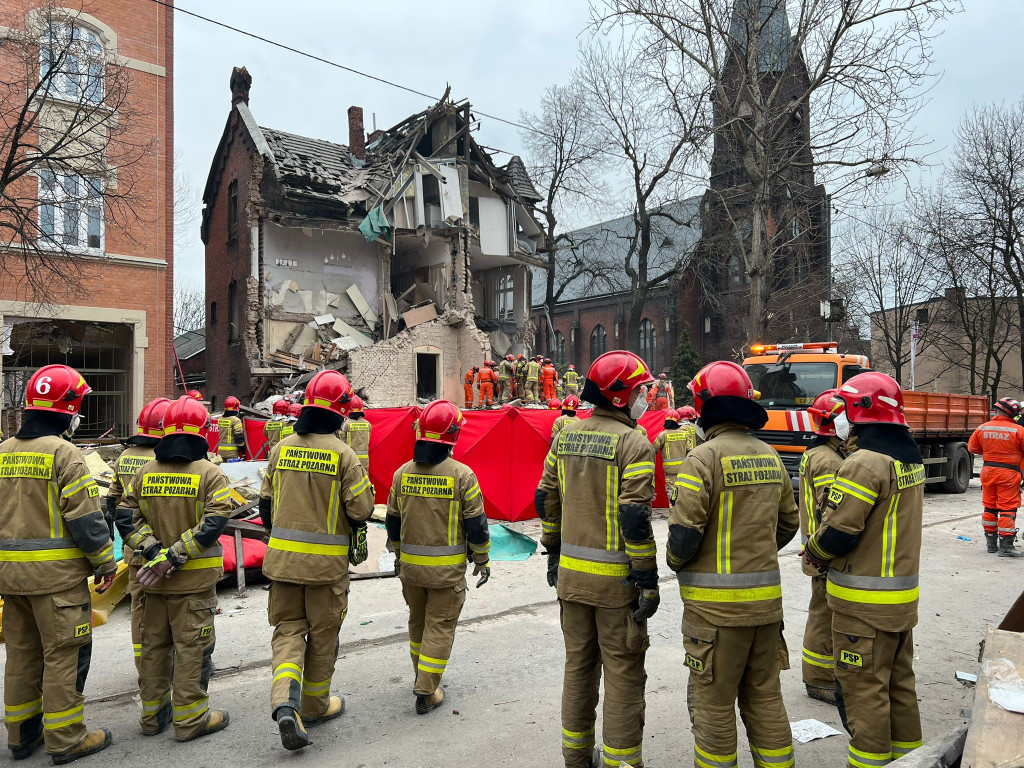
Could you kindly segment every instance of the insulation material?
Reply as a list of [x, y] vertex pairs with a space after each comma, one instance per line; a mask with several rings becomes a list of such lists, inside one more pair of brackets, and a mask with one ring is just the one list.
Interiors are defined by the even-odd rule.
[[376, 327], [377, 317], [373, 312], [357, 285], [351, 285], [346, 290], [347, 295], [370, 328]]
[[454, 224], [464, 217], [458, 167], [451, 166], [443, 166], [438, 169], [445, 179], [445, 183], [440, 184], [441, 210], [442, 219], [449, 224]]
[[359, 346], [373, 346], [373, 340], [365, 334], [357, 330], [341, 319], [337, 319], [333, 326], [333, 330], [337, 333], [350, 338]]

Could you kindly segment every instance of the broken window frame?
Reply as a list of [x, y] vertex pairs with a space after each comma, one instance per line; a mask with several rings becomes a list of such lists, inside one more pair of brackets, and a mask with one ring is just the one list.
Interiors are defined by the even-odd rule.
[[502, 273], [495, 276], [494, 287], [494, 303], [495, 319], [502, 322], [512, 322], [514, 318], [514, 305], [515, 301], [513, 275], [509, 273]]

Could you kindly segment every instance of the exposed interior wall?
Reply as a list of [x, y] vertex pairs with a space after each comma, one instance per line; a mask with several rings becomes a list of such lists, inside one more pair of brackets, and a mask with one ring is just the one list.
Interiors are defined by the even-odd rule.
[[360, 233], [355, 233], [280, 226], [267, 222], [264, 231], [264, 267], [269, 306], [272, 310], [313, 315], [332, 314], [337, 317], [358, 318], [360, 313], [345, 292], [351, 285], [357, 285], [373, 312], [380, 314], [379, 275], [379, 256], [376, 244], [366, 242]]
[[462, 397], [462, 378], [468, 366], [477, 365], [489, 356], [490, 344], [487, 335], [461, 316], [449, 314], [404, 331], [393, 338], [366, 348], [360, 348], [349, 351], [348, 377], [357, 390], [364, 389], [367, 396], [368, 405], [375, 407], [402, 406], [416, 403], [417, 354], [438, 351], [443, 398], [459, 403]]
[[451, 260], [452, 246], [447, 240], [435, 237], [425, 244], [417, 237], [414, 242], [407, 244], [399, 244], [391, 263], [391, 291], [397, 298], [411, 287], [416, 286], [416, 290], [404, 299], [411, 305], [424, 300], [432, 300], [438, 307], [440, 312], [450, 307], [449, 297], [452, 285]]

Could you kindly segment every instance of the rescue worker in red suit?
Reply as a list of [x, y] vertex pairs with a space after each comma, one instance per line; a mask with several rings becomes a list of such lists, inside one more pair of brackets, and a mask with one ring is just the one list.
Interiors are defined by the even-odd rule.
[[[535, 506], [542, 523], [542, 543], [548, 551], [547, 584], [557, 588], [565, 647], [565, 663], [561, 708], [562, 755], [566, 768], [627, 765], [641, 768], [645, 704], [645, 660], [648, 643], [647, 619], [657, 611], [659, 600], [656, 548], [650, 518], [654, 490], [655, 456], [652, 445], [635, 430], [636, 420], [646, 411], [646, 387], [654, 381], [642, 359], [628, 351], [611, 351], [598, 357], [589, 370], [582, 397], [595, 406], [591, 418], [564, 426], [553, 441], [536, 494]], [[596, 742], [595, 723], [602, 674], [604, 679], [603, 742]]]
[[665, 373], [661, 373], [657, 382], [651, 389], [648, 398], [654, 410], [668, 410], [674, 406], [674, 394], [668, 381]]
[[473, 408], [475, 396], [474, 389], [474, 385], [477, 375], [480, 370], [478, 366], [474, 366], [465, 374], [464, 385], [465, 408]]
[[494, 403], [494, 395], [498, 380], [497, 375], [493, 369], [494, 363], [488, 360], [478, 374], [477, 378], [479, 389], [479, 407], [491, 407]]
[[541, 393], [543, 399], [549, 401], [556, 398], [557, 393], [556, 386], [558, 378], [558, 374], [552, 363], [551, 359], [545, 359], [540, 375], [540, 380], [542, 392]]
[[998, 552], [1000, 557], [1018, 557], [1022, 554], [1014, 545], [1016, 533], [1016, 514], [1021, 502], [1022, 463], [1024, 459], [1024, 427], [1014, 421], [1021, 412], [1021, 405], [1015, 400], [1004, 398], [995, 403], [995, 417], [978, 428], [969, 439], [968, 450], [973, 454], [983, 456], [981, 475], [984, 509], [982, 519], [988, 553]]

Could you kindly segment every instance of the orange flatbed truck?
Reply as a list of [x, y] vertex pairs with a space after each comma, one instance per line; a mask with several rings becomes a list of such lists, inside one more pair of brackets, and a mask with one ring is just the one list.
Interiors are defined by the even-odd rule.
[[[777, 449], [796, 487], [796, 480], [801, 456], [814, 439], [807, 409], [818, 394], [828, 389], [838, 387], [855, 375], [870, 370], [868, 358], [863, 355], [840, 353], [836, 342], [818, 342], [763, 345], [754, 345], [743, 364], [760, 396], [759, 402], [767, 409], [769, 420], [764, 429], [754, 434]], [[922, 452], [927, 472], [925, 484], [948, 493], [964, 493], [973, 474], [973, 458], [967, 449], [967, 441], [974, 430], [989, 418], [989, 401], [987, 396], [950, 394], [904, 390], [907, 422]]]

